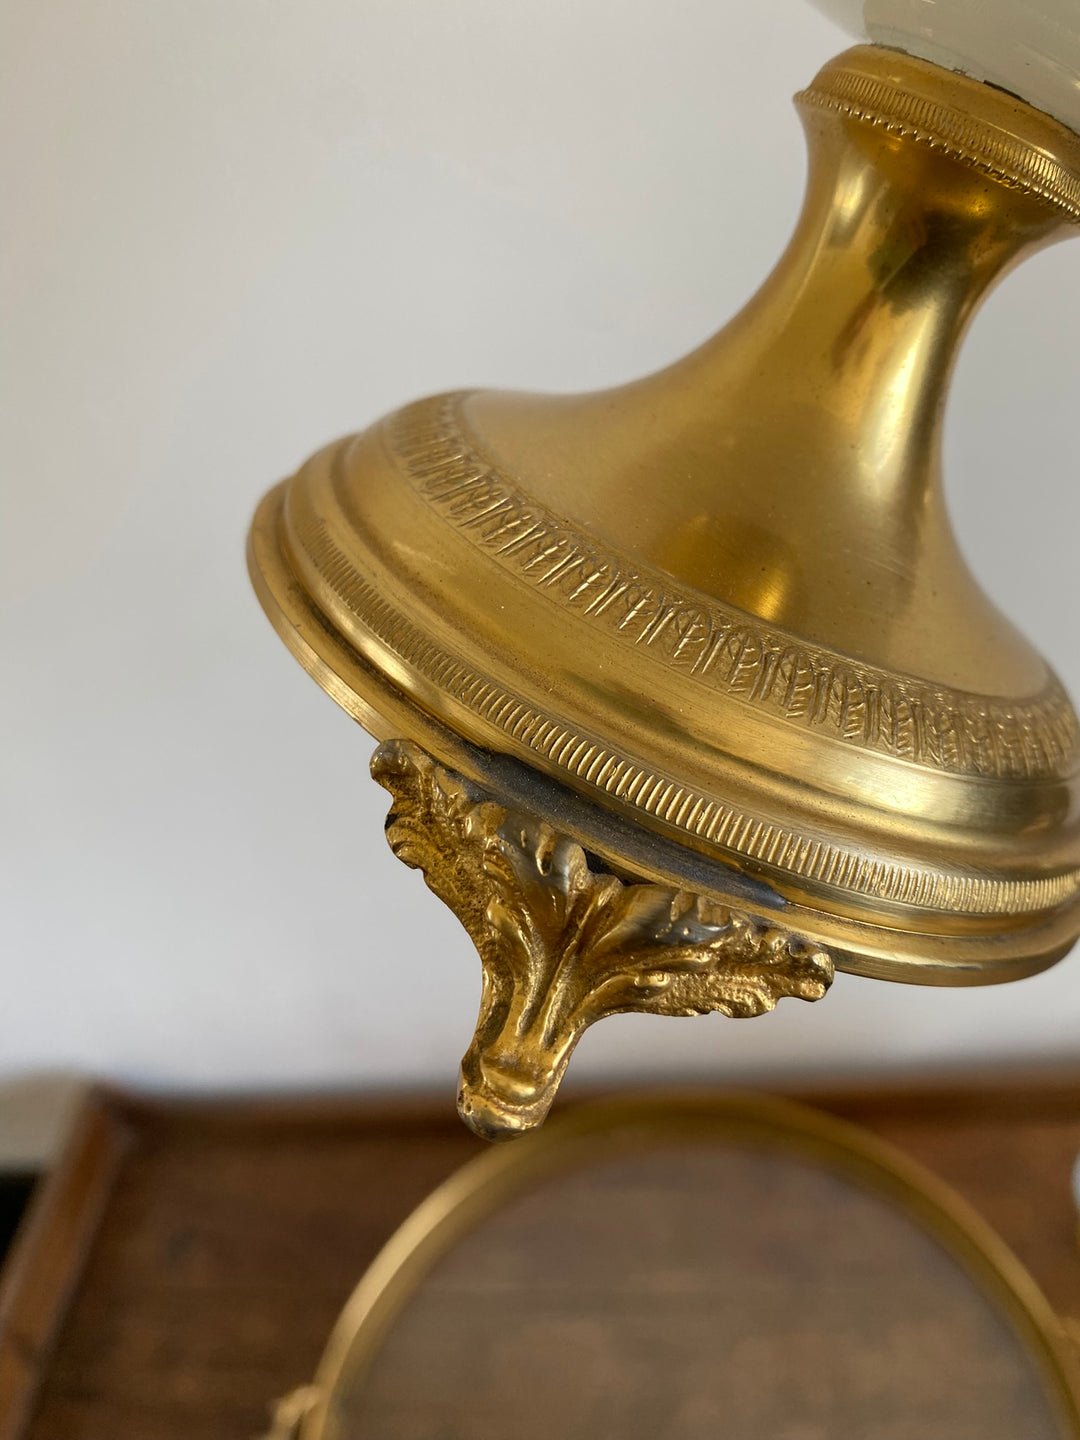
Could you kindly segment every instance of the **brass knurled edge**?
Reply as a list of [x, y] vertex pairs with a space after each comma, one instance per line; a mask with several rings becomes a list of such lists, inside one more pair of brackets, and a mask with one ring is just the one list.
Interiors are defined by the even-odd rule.
[[350, 617], [404, 665], [477, 718], [563, 771], [687, 834], [695, 835], [741, 859], [768, 864], [790, 877], [906, 905], [975, 916], [1038, 912], [1075, 901], [1080, 889], [1078, 870], [1034, 878], [1013, 879], [876, 858], [768, 821], [657, 770], [565, 722], [555, 711], [536, 708], [444, 649], [365, 580], [336, 544], [303, 491], [291, 492], [289, 525], [309, 566]]
[[846, 52], [824, 67], [809, 87], [795, 95], [796, 104], [832, 110], [935, 149], [994, 178], [1001, 183], [1026, 192], [1056, 206], [1072, 223], [1080, 223], [1080, 137], [1046, 114], [985, 83], [882, 47], [862, 46]]

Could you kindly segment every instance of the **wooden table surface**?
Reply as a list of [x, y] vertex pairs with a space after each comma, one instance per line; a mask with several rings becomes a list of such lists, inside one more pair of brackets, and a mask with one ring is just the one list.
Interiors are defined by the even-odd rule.
[[[269, 1400], [310, 1379], [329, 1331], [353, 1284], [401, 1219], [447, 1174], [484, 1148], [458, 1122], [449, 1103], [355, 1100], [234, 1102], [146, 1101], [99, 1091], [91, 1098], [52, 1177], [39, 1190], [0, 1279], [0, 1440], [253, 1440], [266, 1426]], [[1069, 1175], [1080, 1148], [1080, 1070], [1050, 1074], [973, 1077], [888, 1087], [841, 1087], [798, 1097], [874, 1131], [953, 1184], [1005, 1238], [1062, 1314], [1080, 1317], [1080, 1253]]]

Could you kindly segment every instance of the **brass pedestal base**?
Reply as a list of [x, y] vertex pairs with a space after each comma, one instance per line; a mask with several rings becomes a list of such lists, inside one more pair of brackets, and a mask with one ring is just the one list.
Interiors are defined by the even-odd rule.
[[576, 397], [468, 391], [421, 400], [318, 453], [260, 504], [249, 550], [257, 594], [287, 645], [324, 688], [382, 742], [375, 775], [394, 794], [390, 844], [456, 912], [480, 950], [486, 984], [477, 1036], [463, 1064], [463, 1114], [484, 1135], [521, 1131], [541, 1120], [576, 1040], [590, 1022], [612, 1012], [761, 1014], [785, 994], [818, 999], [836, 967], [880, 979], [959, 986], [1024, 978], [1059, 960], [1080, 934], [1080, 723], [1052, 669], [996, 609], [965, 564], [945, 507], [940, 461], [944, 400], [958, 346], [982, 298], [1021, 258], [1075, 231], [1080, 215], [1080, 136], [991, 86], [880, 47], [859, 47], [830, 62], [797, 100], [810, 144], [806, 201], [790, 246], [756, 296], [713, 338], [668, 369], [612, 391]]

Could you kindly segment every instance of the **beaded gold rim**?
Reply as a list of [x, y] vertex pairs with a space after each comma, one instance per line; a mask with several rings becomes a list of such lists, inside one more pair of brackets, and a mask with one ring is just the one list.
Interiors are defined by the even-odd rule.
[[[998, 182], [1026, 192], [1055, 206], [1075, 223], [1080, 223], [1080, 140], [1052, 118], [982, 83], [956, 73], [949, 77], [971, 97], [1009, 107], [1011, 121], [1020, 120], [1017, 129], [1038, 127], [1039, 139], [1020, 134], [985, 113], [972, 113], [846, 66], [843, 62], [860, 53], [858, 48], [825, 67], [810, 86], [796, 95], [796, 104], [833, 110], [942, 152], [989, 175]], [[897, 53], [897, 64], [903, 66], [906, 80], [922, 72], [933, 75], [937, 67]]]

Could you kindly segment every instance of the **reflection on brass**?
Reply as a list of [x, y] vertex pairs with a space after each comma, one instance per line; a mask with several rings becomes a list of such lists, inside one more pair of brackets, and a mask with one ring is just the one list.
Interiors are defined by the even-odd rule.
[[[537, 822], [565, 835], [562, 813], [572, 803], [602, 864], [737, 913], [756, 884], [755, 915], [829, 953], [840, 970], [935, 985], [984, 983], [1028, 976], [1061, 958], [1080, 932], [1080, 727], [1067, 695], [1037, 650], [998, 612], [965, 565], [945, 508], [941, 471], [943, 404], [959, 343], [985, 294], [1023, 257], [1075, 231], [1080, 214], [1080, 137], [1005, 92], [892, 50], [863, 45], [831, 61], [797, 100], [811, 152], [806, 197], [797, 230], [770, 278], [720, 333], [667, 370], [609, 392], [572, 397], [465, 391], [421, 400], [319, 453], [262, 501], [251, 533], [250, 570], [265, 611], [304, 667], [379, 740], [403, 736], [475, 784], [490, 764], [512, 764], [535, 778]], [[509, 1067], [523, 1085], [532, 1063], [523, 1050]]]
[[833, 981], [833, 964], [826, 951], [702, 897], [654, 883], [625, 883], [613, 874], [591, 870], [582, 847], [536, 817], [512, 810], [438, 764], [414, 743], [388, 740], [375, 752], [371, 773], [393, 796], [386, 836], [397, 858], [422, 871], [430, 888], [454, 911], [477, 947], [484, 972], [481, 1010], [474, 1039], [462, 1062], [459, 1109], [464, 1121], [485, 1138], [499, 1138], [535, 1127], [546, 1116], [573, 1049], [587, 1027], [608, 1015], [632, 1011], [671, 1016], [699, 1015], [712, 1011], [740, 1019], [770, 1012], [781, 997], [819, 1000]]
[[[358, 1426], [369, 1381], [398, 1322], [408, 1325], [409, 1305], [433, 1283], [436, 1291], [445, 1277], [444, 1262], [492, 1223], [507, 1245], [508, 1218], [546, 1187], [589, 1168], [611, 1176], [610, 1166], [660, 1151], [709, 1153], [713, 1148], [782, 1157], [794, 1165], [813, 1167], [905, 1219], [935, 1243], [971, 1285], [973, 1301], [1003, 1326], [1002, 1368], [1007, 1373], [1023, 1362], [1055, 1423], [1054, 1433], [1080, 1440], [1080, 1372], [1059, 1318], [1028, 1271], [991, 1227], [950, 1187], [871, 1133], [799, 1105], [760, 1096], [699, 1095], [631, 1097], [576, 1107], [515, 1145], [492, 1148], [455, 1173], [427, 1198], [388, 1242], [363, 1276], [332, 1331], [315, 1379], [316, 1403], [303, 1421], [298, 1440], [354, 1440], [368, 1429]], [[763, 1228], [755, 1262], [767, 1286], [797, 1293], [801, 1246], [815, 1247], [815, 1216], [805, 1216], [778, 1236]], [[930, 1310], [913, 1354], [927, 1366], [926, 1385], [944, 1389], [956, 1382], [954, 1345], [962, 1349], [970, 1337], [941, 1330], [942, 1314]], [[484, 1369], [494, 1345], [493, 1335], [475, 1351], [473, 1381], [478, 1433], [495, 1381]], [[523, 1334], [532, 1334], [551, 1313], [550, 1294], [543, 1292], [511, 1324]], [[685, 1324], [713, 1328], [699, 1290], [678, 1292]], [[528, 1356], [532, 1367], [541, 1367], [568, 1344], [565, 1332], [548, 1326], [542, 1352]], [[808, 1361], [805, 1342], [786, 1357], [773, 1380], [782, 1389]], [[609, 1180], [607, 1204], [594, 1222], [606, 1233], [624, 1223]], [[899, 1345], [898, 1361], [911, 1365], [912, 1351], [901, 1336], [889, 1333], [868, 1339], [885, 1350]], [[868, 1285], [867, 1273], [853, 1269], [835, 1278], [832, 1293]], [[725, 1239], [707, 1227], [686, 1242], [689, 1256]], [[653, 1364], [671, 1356], [671, 1334], [664, 1334], [648, 1355]], [[767, 1337], [747, 1333], [747, 1365], [767, 1346]], [[707, 1427], [684, 1412], [677, 1416], [688, 1433], [707, 1433]], [[881, 1433], [896, 1434], [901, 1418], [881, 1413]], [[848, 1396], [831, 1394], [834, 1419], [841, 1420]], [[638, 1230], [634, 1245], [648, 1252], [656, 1237]], [[821, 1313], [818, 1308], [803, 1318], [806, 1332], [814, 1332]], [[828, 1397], [833, 1369], [821, 1375], [821, 1393]], [[556, 1231], [548, 1242], [558, 1254], [564, 1237]], [[402, 1394], [402, 1414], [408, 1416], [410, 1395]], [[660, 1190], [660, 1207], [676, 1196]], [[461, 1433], [448, 1416], [446, 1433]], [[652, 1427], [670, 1416], [651, 1414]], [[399, 1352], [397, 1374], [408, 1375]], [[664, 1274], [669, 1290], [680, 1277]]]

